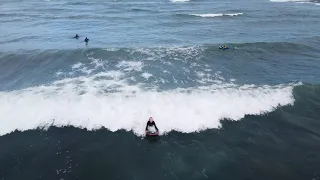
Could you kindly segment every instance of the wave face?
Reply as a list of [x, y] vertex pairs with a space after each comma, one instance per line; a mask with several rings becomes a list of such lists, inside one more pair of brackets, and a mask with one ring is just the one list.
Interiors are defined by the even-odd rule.
[[[52, 125], [60, 127], [70, 125], [91, 130], [98, 129], [102, 127], [115, 131], [122, 129], [133, 132], [137, 135], [143, 135], [146, 119], [152, 115], [161, 129], [161, 134], [165, 134], [173, 130], [186, 133], [221, 127], [220, 121], [224, 119], [239, 120], [248, 115], [260, 115], [271, 112], [280, 106], [294, 105], [293, 89], [301, 84], [298, 79], [299, 71], [313, 73], [317, 77], [316, 64], [312, 66], [300, 65], [298, 59], [308, 51], [314, 51], [311, 40], [306, 44], [281, 43], [230, 44], [234, 49], [228, 52], [219, 50], [217, 45], [174, 47], [142, 48], [122, 48], [71, 50], [27, 51], [19, 54], [1, 53], [2, 62], [1, 71], [7, 71], [0, 78], [1, 89], [0, 102], [1, 136], [17, 129], [23, 131], [40, 127], [48, 127]], [[273, 78], [269, 72], [267, 77], [263, 72], [269, 63], [275, 64]], [[281, 69], [283, 64], [296, 71], [296, 75], [285, 76], [289, 73]], [[292, 55], [293, 51], [296, 55], [297, 60], [290, 58], [290, 64], [286, 60], [286, 53]], [[247, 64], [244, 69], [239, 70], [239, 64]], [[279, 82], [270, 80], [276, 77], [283, 77], [278, 78]], [[259, 59], [262, 55], [266, 59]], [[252, 81], [247, 81], [249, 76]]]

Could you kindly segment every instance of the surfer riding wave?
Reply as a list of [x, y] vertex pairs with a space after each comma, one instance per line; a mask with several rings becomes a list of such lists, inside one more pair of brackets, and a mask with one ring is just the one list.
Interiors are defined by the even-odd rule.
[[147, 123], [145, 131], [146, 131], [146, 134], [152, 133], [153, 134], [158, 134], [159, 131], [155, 123], [156, 122], [154, 122], [152, 117], [150, 117]]

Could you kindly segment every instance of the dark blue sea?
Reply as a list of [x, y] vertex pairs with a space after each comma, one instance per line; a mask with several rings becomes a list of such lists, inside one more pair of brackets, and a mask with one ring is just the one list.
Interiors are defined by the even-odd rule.
[[[320, 1], [299, 0], [113, 0], [0, 0], [0, 180], [214, 180], [320, 180]], [[145, 137], [145, 126], [149, 117], [153, 117], [160, 131], [160, 137]], [[225, 45], [229, 49], [218, 49]], [[89, 43], [83, 42], [87, 36]], [[79, 39], [73, 38], [78, 33]]]

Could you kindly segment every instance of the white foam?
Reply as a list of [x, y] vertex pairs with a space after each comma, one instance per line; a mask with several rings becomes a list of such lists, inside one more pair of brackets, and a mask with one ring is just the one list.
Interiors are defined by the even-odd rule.
[[120, 61], [117, 65], [118, 68], [122, 68], [125, 71], [141, 71], [141, 70], [143, 66], [143, 62], [139, 61]]
[[150, 132], [154, 132], [152, 133], [156, 132], [156, 130], [154, 126], [150, 126], [152, 127], [148, 127], [148, 131]]
[[189, 2], [191, 0], [169, 0], [172, 2]]
[[[94, 130], [103, 126], [112, 131], [116, 131], [120, 129], [131, 130], [138, 135], [143, 135], [146, 121], [148, 117], [153, 116], [159, 128], [161, 134], [175, 130], [186, 133], [198, 131], [210, 128], [220, 128], [220, 119], [227, 118], [234, 120], [239, 120], [247, 114], [254, 114], [256, 115], [271, 111], [279, 105], [283, 106], [293, 104], [294, 100], [292, 94], [293, 85], [273, 86], [266, 86], [258, 87], [253, 85], [249, 86], [238, 86], [230, 84], [224, 84], [185, 89], [176, 89], [169, 91], [160, 91], [149, 89], [147, 90], [138, 85], [129, 85], [124, 77], [124, 73], [120, 71], [111, 71], [107, 72], [103, 72], [93, 75], [88, 75], [75, 78], [66, 78], [46, 86], [33, 87], [16, 91], [0, 92], [0, 136], [9, 133], [17, 129], [22, 131], [48, 125], [63, 126], [70, 125]], [[163, 83], [164, 79], [157, 80]], [[201, 73], [198, 76], [206, 76]]]
[[216, 14], [190, 14], [194, 16], [205, 17], [215, 17], [230, 16], [236, 16], [243, 15], [243, 13], [235, 13], [225, 14], [220, 13]]
[[269, 0], [272, 2], [301, 2], [301, 0]]
[[171, 74], [169, 71], [165, 70], [161, 71], [164, 73]]
[[58, 77], [64, 74], [63, 72], [59, 71], [58, 70], [55, 74], [55, 77]]
[[91, 64], [93, 64], [95, 67], [95, 69], [99, 67], [103, 67], [104, 69], [104, 64], [102, 60], [95, 58], [89, 57], [88, 59], [92, 60], [91, 61], [90, 65]]
[[84, 65], [80, 62], [77, 63], [72, 66], [72, 69], [78, 69], [82, 66]]
[[140, 75], [146, 79], [149, 79], [152, 75], [152, 74], [145, 72]]
[[320, 3], [317, 3], [309, 1], [300, 1], [302, 2], [297, 2], [295, 3], [306, 4], [311, 4], [320, 5]]
[[93, 70], [94, 69], [89, 69], [80, 62], [79, 62], [75, 64], [71, 67], [73, 71], [77, 71], [87, 74], [91, 74]]
[[288, 2], [303, 3], [313, 3], [313, 2], [306, 0], [269, 0], [272, 2]]
[[290, 2], [302, 4], [311, 4], [320, 5], [320, 3], [314, 2], [307, 0], [269, 0], [272, 2], [278, 2], [282, 3], [286, 2]]
[[301, 2], [301, 0], [269, 0], [272, 2]]

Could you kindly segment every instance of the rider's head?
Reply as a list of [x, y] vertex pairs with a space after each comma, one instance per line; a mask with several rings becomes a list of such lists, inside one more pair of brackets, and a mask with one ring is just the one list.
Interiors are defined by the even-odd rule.
[[149, 122], [153, 122], [153, 118], [151, 117], [149, 117]]

